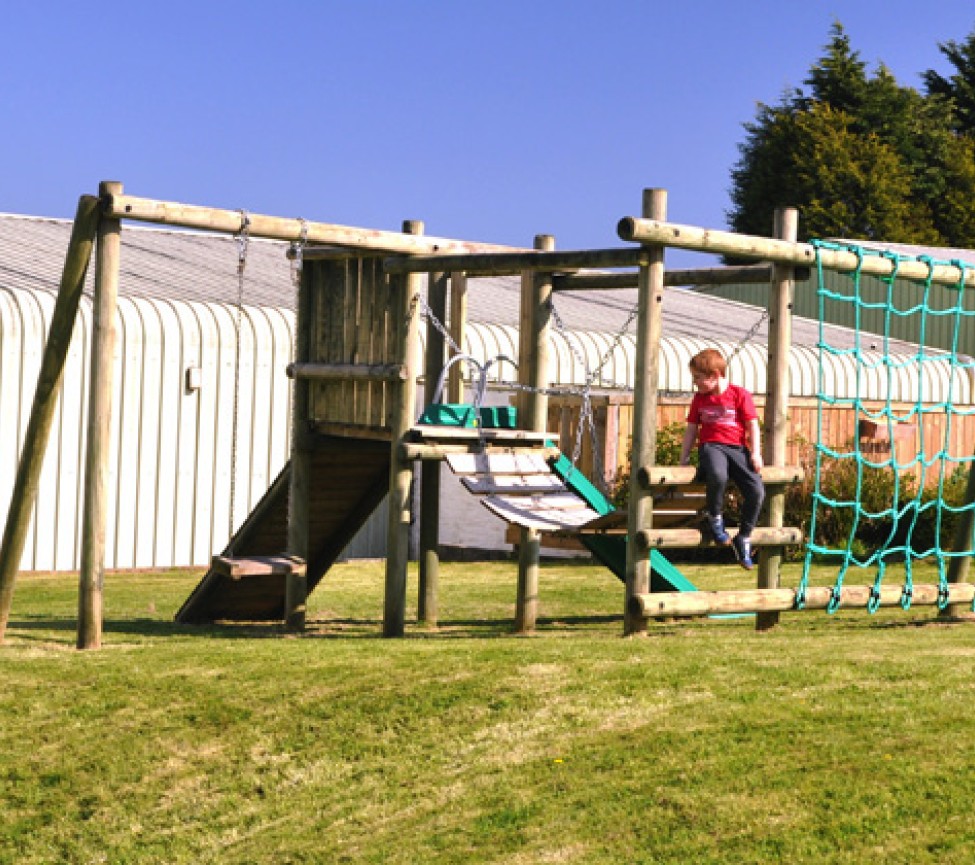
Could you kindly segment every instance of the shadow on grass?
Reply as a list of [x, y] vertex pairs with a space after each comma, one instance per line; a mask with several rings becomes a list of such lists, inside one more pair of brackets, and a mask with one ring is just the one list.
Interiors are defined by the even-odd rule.
[[[382, 622], [379, 618], [310, 618], [303, 633], [289, 632], [281, 622], [255, 623], [222, 623], [191, 625], [150, 618], [120, 619], [106, 619], [103, 623], [103, 635], [107, 638], [116, 635], [153, 639], [177, 637], [195, 637], [213, 639], [382, 639]], [[511, 618], [498, 619], [446, 619], [434, 626], [408, 621], [404, 639], [476, 639], [527, 636], [516, 633]], [[62, 642], [60, 635], [71, 636], [71, 643], [77, 630], [77, 621], [71, 618], [37, 617], [22, 617], [8, 622], [8, 636], [23, 641], [41, 643], [54, 641]], [[622, 615], [587, 615], [583, 616], [541, 617], [536, 622], [536, 634], [563, 632], [585, 634], [616, 624], [622, 628]]]

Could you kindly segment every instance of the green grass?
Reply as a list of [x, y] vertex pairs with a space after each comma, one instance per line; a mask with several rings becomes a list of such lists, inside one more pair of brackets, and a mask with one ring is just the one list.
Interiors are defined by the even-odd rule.
[[[436, 631], [411, 622], [404, 640], [381, 640], [382, 565], [338, 566], [311, 598], [309, 631], [299, 638], [273, 628], [186, 628], [171, 620], [197, 574], [119, 574], [107, 578], [105, 647], [96, 653], [73, 650], [76, 579], [62, 576], [21, 578], [5, 646], [0, 647], [0, 862], [7, 863], [804, 863], [971, 863], [975, 849], [975, 752], [973, 744], [975, 633], [971, 625], [934, 624], [931, 610], [786, 614], [779, 629], [759, 635], [748, 618], [652, 624], [647, 638], [621, 639], [622, 586], [603, 569], [568, 565], [542, 568], [539, 633], [528, 638], [510, 636], [515, 577], [513, 564], [446, 565], [441, 574], [441, 625]], [[686, 566], [687, 577], [705, 588], [749, 583], [737, 567]]]

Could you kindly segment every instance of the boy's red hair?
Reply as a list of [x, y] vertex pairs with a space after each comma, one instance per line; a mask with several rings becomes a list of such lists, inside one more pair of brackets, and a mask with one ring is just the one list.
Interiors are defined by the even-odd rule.
[[710, 375], [717, 374], [723, 377], [726, 375], [727, 365], [726, 361], [722, 354], [716, 349], [710, 348], [700, 352], [690, 359], [689, 366], [691, 372], [704, 375]]

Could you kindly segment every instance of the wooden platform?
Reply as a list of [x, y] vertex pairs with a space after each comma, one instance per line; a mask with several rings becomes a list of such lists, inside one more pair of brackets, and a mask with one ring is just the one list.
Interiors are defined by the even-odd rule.
[[[287, 574], [297, 566], [294, 560], [282, 555], [287, 546], [287, 525], [290, 464], [285, 467], [239, 530], [230, 546], [214, 559], [209, 570], [176, 615], [176, 621], [182, 623], [209, 623], [219, 621], [281, 621], [284, 614], [284, 593]], [[313, 455], [312, 464], [316, 479], [311, 500], [311, 533], [316, 542], [305, 566], [309, 594], [318, 584], [324, 575], [382, 500], [388, 489], [390, 447], [387, 441], [329, 437], [321, 440]]]

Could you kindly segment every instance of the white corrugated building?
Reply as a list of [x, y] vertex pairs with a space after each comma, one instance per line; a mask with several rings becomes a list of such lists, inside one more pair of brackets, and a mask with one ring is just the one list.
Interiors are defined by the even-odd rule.
[[[238, 244], [228, 236], [125, 225], [122, 235], [112, 466], [106, 564], [110, 568], [155, 568], [205, 565], [250, 511], [288, 459], [291, 389], [284, 370], [292, 357], [294, 288], [286, 244], [252, 238], [247, 245], [240, 319], [240, 371], [236, 367]], [[4, 521], [71, 227], [71, 221], [0, 214], [0, 516]], [[64, 385], [22, 564], [23, 570], [75, 570], [79, 566], [85, 423], [91, 323], [90, 297], [85, 296], [67, 364]], [[663, 392], [689, 392], [688, 358], [702, 348], [714, 345], [729, 354], [758, 325], [752, 338], [740, 348], [731, 371], [732, 378], [760, 394], [766, 389], [766, 325], [757, 307], [675, 289], [667, 292], [659, 387]], [[580, 384], [589, 368], [601, 367], [600, 388], [632, 386], [634, 331], [619, 335], [636, 303], [635, 290], [559, 294], [556, 304], [567, 331], [553, 334], [553, 383]], [[520, 281], [516, 278], [470, 279], [467, 352], [482, 361], [502, 355], [516, 358]], [[456, 485], [447, 484], [441, 540], [447, 546], [503, 549], [503, 527]], [[818, 324], [796, 319], [791, 367], [794, 394], [814, 395], [816, 385]], [[386, 525], [381, 515], [367, 526], [347, 552], [351, 555], [382, 555]], [[826, 364], [839, 389], [851, 385], [842, 358]], [[957, 401], [972, 403], [968, 378], [954, 383]], [[503, 362], [492, 368], [492, 376], [511, 381], [515, 370]], [[830, 342], [849, 344], [849, 331], [830, 327]], [[881, 397], [889, 379], [879, 375], [869, 386]], [[947, 386], [934, 370], [930, 393]], [[508, 392], [493, 391], [489, 402], [507, 402]]]

